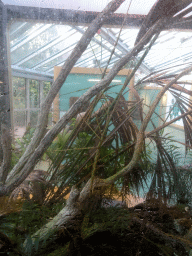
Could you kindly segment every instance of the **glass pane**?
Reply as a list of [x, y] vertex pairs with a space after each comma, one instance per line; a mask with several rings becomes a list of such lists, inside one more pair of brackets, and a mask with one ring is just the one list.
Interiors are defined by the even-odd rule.
[[15, 129], [16, 128], [21, 127], [25, 127], [26, 123], [26, 115], [25, 111], [14, 111], [13, 120]]
[[40, 97], [39, 96], [39, 81], [34, 80], [30, 80], [29, 90], [30, 98], [30, 108], [39, 108], [39, 104], [40, 106], [39, 101]]
[[[50, 65], [55, 65], [51, 62], [55, 63], [55, 59], [57, 59], [57, 62], [62, 62], [64, 57], [64, 59], [66, 59], [74, 48], [76, 44], [81, 37], [82, 36], [78, 33], [74, 34], [73, 34], [63, 41], [53, 46], [39, 54], [32, 59], [22, 65], [22, 67], [30, 68], [38, 68], [39, 66], [43, 66], [44, 69], [46, 69], [50, 67]], [[40, 64], [43, 63], [42, 65]]]
[[[44, 100], [48, 93], [51, 87], [51, 82], [45, 82], [44, 80], [43, 85], [43, 100]], [[52, 108], [49, 113], [48, 120], [48, 126], [51, 126], [52, 124]]]
[[50, 113], [49, 111], [48, 122], [48, 126], [52, 126], [52, 119], [53, 115], [52, 110]]
[[51, 87], [51, 82], [45, 82], [44, 80], [43, 85], [43, 99], [46, 97]]
[[[24, 25], [26, 26], [24, 26], [19, 29], [17, 34], [12, 34], [12, 32], [11, 33], [10, 38], [10, 42], [11, 46], [15, 46], [18, 43], [25, 39], [37, 30], [41, 25], [41, 23], [38, 23], [34, 25], [31, 23], [27, 23], [23, 22], [25, 23]], [[19, 24], [18, 23], [17, 28], [19, 28]], [[14, 27], [13, 29], [12, 31], [14, 30]], [[20, 24], [21, 26], [21, 23]]]
[[31, 127], [35, 127], [37, 123], [38, 117], [38, 111], [31, 111], [30, 114], [30, 123]]
[[[48, 29], [47, 30], [36, 37], [28, 42], [25, 43], [22, 47], [18, 48], [15, 52], [13, 50], [12, 57], [12, 63], [16, 63], [24, 58], [30, 54], [34, 54], [37, 50], [42, 48], [54, 38], [56, 38], [58, 33], [55, 27], [52, 27]], [[38, 30], [37, 31], [38, 33]], [[32, 59], [33, 61], [33, 58]]]
[[13, 105], [14, 109], [24, 109], [26, 104], [26, 100], [25, 96], [26, 98], [25, 84], [25, 80], [24, 78], [14, 77], [13, 78]]

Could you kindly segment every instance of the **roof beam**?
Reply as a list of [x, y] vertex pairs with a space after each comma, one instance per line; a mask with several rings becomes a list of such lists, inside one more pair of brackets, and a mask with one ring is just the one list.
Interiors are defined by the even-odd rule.
[[[99, 12], [93, 12], [79, 11], [71, 10], [46, 8], [30, 7], [25, 6], [7, 5], [8, 14], [8, 18], [10, 21], [14, 20], [18, 20], [33, 21], [38, 22], [63, 24], [81, 25], [85, 25], [91, 23], [95, 19]], [[124, 26], [129, 26], [140, 27], [142, 23], [145, 16], [143, 15], [127, 15], [126, 22], [125, 20]], [[124, 20], [125, 16], [124, 14], [112, 14], [108, 20], [105, 23], [106, 26], [121, 26]]]
[[[8, 17], [8, 21], [16, 20], [33, 21], [37, 22], [50, 23], [80, 25], [86, 26], [94, 20], [98, 14], [98, 12], [92, 12], [80, 11], [60, 9], [45, 8], [33, 7], [21, 6], [11, 5], [7, 5]], [[114, 13], [108, 18], [104, 25], [104, 26], [109, 27], [120, 27], [124, 22], [124, 27], [140, 27], [146, 15], [130, 14], [127, 15], [125, 14]], [[188, 22], [182, 22], [175, 24], [169, 29], [185, 29], [192, 30], [192, 20], [188, 20]], [[184, 17], [183, 20], [187, 20]]]
[[22, 68], [14, 65], [11, 65], [12, 71], [12, 76], [20, 77], [24, 77], [26, 78], [39, 80], [44, 81], [48, 81], [53, 82], [53, 75], [45, 73], [46, 72], [41, 72], [34, 70], [26, 68]]

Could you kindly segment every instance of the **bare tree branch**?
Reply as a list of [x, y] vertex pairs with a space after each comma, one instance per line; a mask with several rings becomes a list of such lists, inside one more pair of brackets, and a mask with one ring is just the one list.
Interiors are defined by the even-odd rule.
[[[144, 80], [143, 83], [153, 83], [157, 84], [161, 86], [165, 86], [163, 85], [166, 84], [170, 81], [167, 79], [161, 79], [161, 77], [157, 79], [155, 79], [151, 78], [153, 79]], [[187, 89], [182, 86], [181, 86], [177, 83], [178, 84], [174, 84], [169, 88], [171, 88], [180, 92], [182, 92], [191, 96], [192, 96], [192, 91]], [[192, 83], [187, 83], [190, 84]], [[186, 82], [185, 84], [187, 84]]]
[[102, 25], [109, 17], [112, 13], [118, 9], [120, 5], [125, 1], [123, 0], [112, 0], [90, 25], [77, 44], [70, 55], [65, 62], [59, 75], [53, 84], [45, 100], [41, 106], [40, 112], [35, 132], [33, 136], [32, 140], [30, 144], [27, 148], [25, 152], [18, 162], [9, 175], [9, 179], [21, 170], [27, 161], [29, 157], [33, 152], [40, 142], [42, 138], [45, 134], [48, 121], [48, 116], [50, 109], [52, 103], [57, 94], [65, 81], [71, 70], [77, 61], [81, 56], [86, 49], [90, 42], [92, 38], [97, 32]]
[[29, 174], [31, 172], [38, 161], [42, 156], [57, 135], [79, 111], [79, 109], [83, 107], [83, 105], [90, 101], [90, 99], [96, 95], [101, 91], [107, 87], [125, 64], [132, 59], [132, 57], [136, 56], [150, 40], [153, 35], [163, 29], [168, 19], [163, 19], [165, 20], [160, 20], [151, 28], [134, 48], [127, 54], [116, 63], [110, 71], [103, 79], [81, 96], [65, 114], [58, 122], [45, 136], [39, 144], [39, 145], [35, 150], [33, 154], [27, 155], [23, 158], [28, 158], [27, 163], [25, 159], [25, 166], [21, 163], [23, 167], [22, 171], [18, 172], [18, 169], [15, 167], [12, 171], [11, 175], [8, 176], [7, 182], [7, 186], [0, 188], [0, 195], [11, 192], [16, 187], [22, 183], [23, 181]]
[[182, 114], [177, 117], [173, 119], [168, 122], [167, 122], [153, 130], [147, 133], [146, 133], [145, 137], [148, 137], [152, 135], [152, 134], [157, 132], [168, 126], [173, 123], [186, 116], [192, 114], [192, 110], [191, 110], [187, 112], [183, 114]]

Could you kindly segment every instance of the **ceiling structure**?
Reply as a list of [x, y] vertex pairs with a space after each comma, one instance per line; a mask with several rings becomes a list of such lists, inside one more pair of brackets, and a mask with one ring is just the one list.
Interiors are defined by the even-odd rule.
[[[14, 19], [9, 28], [11, 62], [13, 75], [19, 76], [24, 75], [40, 77], [45, 80], [52, 80], [54, 66], [61, 66], [65, 61], [86, 29], [86, 27], [78, 24], [73, 24], [62, 22], [62, 24], [34, 22]], [[140, 69], [140, 74], [147, 74], [153, 71], [170, 67], [181, 65], [183, 68], [191, 62], [192, 52], [192, 30], [189, 29], [180, 31], [176, 30], [163, 31], [147, 56]], [[75, 66], [84, 67], [105, 67], [120, 32], [120, 27], [110, 26], [106, 26], [99, 30], [82, 56], [78, 61]], [[79, 0], [73, 0], [69, 1], [63, 0], [52, 0], [48, 1], [32, 0], [3, 0], [10, 10], [16, 10], [14, 4], [42, 9], [40, 8], [57, 8], [70, 13], [69, 10], [95, 12], [101, 11], [110, 0], [97, 1]], [[133, 46], [139, 29], [135, 22], [133, 26], [123, 28], [117, 46], [110, 63], [109, 68], [120, 58], [124, 56]], [[143, 18], [139, 22], [143, 20], [144, 15], [146, 15], [156, 0], [145, 1], [143, 0], [133, 0], [130, 5], [129, 14], [133, 16], [132, 13]], [[126, 13], [129, 7], [130, 1], [125, 1], [116, 13]], [[20, 6], [21, 12], [23, 7]]]
[[[104, 0], [100, 1], [96, 0], [91, 1], [89, 0], [69, 0], [71, 1], [65, 0], [2, 0], [3, 3], [7, 5], [29, 6], [29, 7], [50, 8], [59, 9], [74, 10], [78, 11], [97, 12], [101, 12], [110, 1], [111, 0]], [[156, 1], [157, 0], [150, 0], [146, 1], [142, 0], [128, 0], [123, 3], [116, 12], [117, 13], [127, 13], [128, 7], [129, 9], [129, 14], [136, 14], [147, 15], [150, 9]]]

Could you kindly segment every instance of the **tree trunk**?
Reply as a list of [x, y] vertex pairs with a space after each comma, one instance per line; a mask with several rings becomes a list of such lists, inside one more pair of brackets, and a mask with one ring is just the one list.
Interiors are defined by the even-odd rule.
[[[29, 158], [33, 153], [38, 146], [45, 134], [48, 121], [48, 117], [51, 106], [54, 99], [58, 93], [60, 89], [64, 83], [71, 70], [77, 61], [81, 56], [88, 46], [92, 38], [97, 32], [101, 27], [105, 21], [109, 18], [112, 13], [116, 11], [119, 7], [125, 0], [112, 0], [96, 18], [90, 25], [83, 35], [70, 55], [65, 62], [59, 75], [56, 80], [53, 84], [48, 94], [41, 107], [36, 128], [31, 142], [17, 164], [14, 167], [9, 174], [7, 178], [7, 183], [14, 183], [13, 181], [14, 177], [17, 181], [15, 184], [8, 187], [0, 187], [0, 194], [6, 194], [10, 192], [22, 182], [29, 174], [32, 169], [29, 172], [24, 170], [23, 173], [25, 175], [20, 175], [19, 181], [17, 176], [23, 169], [27, 163]], [[37, 155], [35, 159], [40, 159]], [[51, 138], [52, 141], [54, 138]]]
[[[77, 242], [80, 238], [80, 229], [84, 214], [91, 206], [95, 204], [95, 199], [100, 195], [101, 191], [107, 185], [101, 180], [96, 177], [92, 184], [91, 178], [87, 183], [81, 191], [75, 187], [72, 187], [70, 195], [67, 201], [66, 205], [55, 217], [40, 229], [36, 233], [32, 235], [32, 248], [27, 245], [29, 241], [25, 240], [24, 245], [25, 250], [28, 255], [31, 250], [33, 256], [35, 253], [35, 243], [38, 241], [39, 244], [38, 251], [46, 247], [50, 243], [54, 241], [58, 237], [52, 235], [62, 233], [62, 240], [65, 244], [72, 239], [72, 246], [70, 247], [75, 247], [75, 252], [78, 248]], [[94, 190], [94, 193], [91, 192]]]

